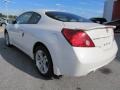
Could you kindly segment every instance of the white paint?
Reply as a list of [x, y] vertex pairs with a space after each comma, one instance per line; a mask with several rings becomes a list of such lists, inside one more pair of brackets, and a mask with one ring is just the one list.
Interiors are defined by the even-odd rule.
[[[46, 10], [41, 12], [37, 12], [41, 14], [41, 19], [38, 24], [18, 24], [17, 28], [16, 29], [15, 25], [8, 25], [7, 28], [6, 28], [9, 34], [10, 39], [10, 43], [14, 45], [20, 49], [31, 57], [33, 57], [33, 46], [34, 46], [36, 42], [42, 42], [48, 49], [50, 53], [52, 58], [53, 64], [54, 73], [57, 75], [76, 76], [81, 76], [86, 75], [92, 71], [94, 71], [103, 66], [106, 65], [112, 61], [116, 56], [117, 50], [118, 50], [116, 42], [114, 39], [113, 28], [111, 27], [109, 27], [109, 32], [107, 32], [105, 28], [106, 26], [94, 23], [88, 22], [81, 23], [83, 22], [63, 22], [55, 20], [45, 15]], [[86, 32], [94, 43], [95, 45], [95, 47], [74, 47], [70, 45], [62, 34], [61, 32], [63, 28], [67, 28], [76, 30], [81, 29], [85, 31], [83, 32]], [[23, 35], [24, 32], [24, 37]]]

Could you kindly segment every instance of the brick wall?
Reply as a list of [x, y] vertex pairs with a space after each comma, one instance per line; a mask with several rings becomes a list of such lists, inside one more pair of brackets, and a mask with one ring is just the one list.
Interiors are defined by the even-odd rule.
[[114, 2], [113, 11], [112, 20], [115, 20], [120, 19], [120, 0]]

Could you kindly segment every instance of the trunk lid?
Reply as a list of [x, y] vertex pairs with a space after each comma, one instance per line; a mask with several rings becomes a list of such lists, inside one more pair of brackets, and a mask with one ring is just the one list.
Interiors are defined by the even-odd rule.
[[116, 27], [112, 26], [106, 26], [94, 23], [80, 23], [76, 22], [78, 23], [74, 22], [65, 22], [64, 24], [64, 28], [67, 28], [75, 30], [82, 30], [86, 32], [92, 40], [94, 43], [96, 48], [97, 47], [105, 49], [109, 49], [111, 47], [114, 40], [114, 34], [113, 29]]

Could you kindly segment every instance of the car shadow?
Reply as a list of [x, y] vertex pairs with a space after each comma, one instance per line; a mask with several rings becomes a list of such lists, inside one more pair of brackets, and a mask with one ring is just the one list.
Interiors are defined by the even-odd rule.
[[116, 40], [118, 46], [118, 50], [116, 58], [116, 60], [120, 62], [120, 34], [116, 34], [115, 36], [115, 40]]
[[12, 46], [11, 48], [6, 46], [4, 40], [4, 38], [0, 38], [0, 55], [2, 56], [3, 60], [5, 60], [10, 64], [20, 70], [36, 78], [42, 79], [45, 80], [49, 80], [47, 79], [46, 79], [41, 76], [40, 75], [35, 65], [33, 60], [28, 56], [18, 49], [16, 47]]

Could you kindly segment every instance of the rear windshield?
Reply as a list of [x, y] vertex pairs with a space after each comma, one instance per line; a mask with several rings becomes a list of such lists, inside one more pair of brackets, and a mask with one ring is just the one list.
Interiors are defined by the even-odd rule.
[[46, 15], [51, 18], [61, 21], [66, 22], [92, 22], [88, 19], [86, 19], [82, 17], [72, 14], [63, 12], [49, 11], [50, 12], [46, 12]]

